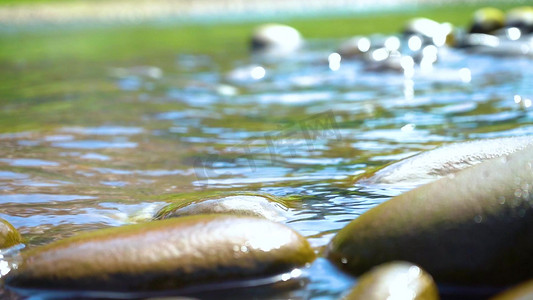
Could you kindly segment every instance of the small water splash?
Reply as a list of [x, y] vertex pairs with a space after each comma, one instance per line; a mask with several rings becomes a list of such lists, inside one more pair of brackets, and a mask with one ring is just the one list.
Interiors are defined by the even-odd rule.
[[110, 202], [103, 202], [98, 205], [107, 210], [104, 214], [108, 215], [112, 218], [125, 224], [133, 224], [146, 222], [152, 220], [156, 213], [168, 203], [164, 202], [145, 203], [135, 204], [122, 204]]
[[25, 244], [19, 244], [11, 247], [10, 248], [0, 249], [0, 279], [9, 273], [12, 269], [17, 269], [18, 265], [23, 261], [20, 255], [20, 251], [25, 248]]

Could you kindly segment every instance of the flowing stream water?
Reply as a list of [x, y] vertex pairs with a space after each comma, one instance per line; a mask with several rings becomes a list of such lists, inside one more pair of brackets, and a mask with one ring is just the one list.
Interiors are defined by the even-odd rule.
[[[394, 187], [374, 188], [355, 185], [352, 178], [371, 168], [387, 164], [446, 143], [475, 139], [533, 134], [533, 59], [519, 56], [497, 56], [446, 48], [441, 49], [438, 63], [427, 69], [416, 68], [411, 74], [389, 70], [371, 70], [360, 60], [336, 60], [332, 54], [341, 40], [309, 40], [304, 51], [286, 58], [268, 59], [240, 53], [232, 56], [189, 53], [174, 53], [129, 65], [95, 64], [85, 78], [57, 75], [75, 73], [89, 65], [32, 65], [32, 78], [17, 84], [19, 101], [5, 102], [2, 109], [15, 115], [0, 136], [0, 216], [14, 225], [27, 239], [27, 248], [70, 236], [78, 232], [147, 221], [164, 205], [179, 196], [220, 191], [257, 191], [294, 198], [287, 224], [306, 237], [318, 251], [346, 224], [370, 208], [403, 191]], [[335, 299], [350, 287], [355, 279], [340, 272], [321, 257], [305, 271], [310, 282], [284, 296], [289, 298]], [[28, 71], [22, 62], [9, 72]], [[6, 98], [15, 93], [4, 90]]]

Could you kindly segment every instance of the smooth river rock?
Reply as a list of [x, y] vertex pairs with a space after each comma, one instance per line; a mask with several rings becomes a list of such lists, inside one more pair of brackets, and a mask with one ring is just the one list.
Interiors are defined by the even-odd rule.
[[442, 146], [407, 158], [386, 166], [373, 172], [368, 173], [356, 179], [357, 183], [361, 185], [393, 185], [396, 187], [415, 187], [430, 182], [493, 158], [504, 156], [522, 149], [533, 144], [533, 136], [522, 136], [520, 137], [511, 137], [481, 140], [457, 143]]
[[516, 27], [520, 29], [522, 33], [528, 34], [533, 32], [533, 6], [523, 6], [514, 8], [507, 12], [506, 19], [506, 27]]
[[505, 14], [502, 10], [492, 7], [485, 7], [479, 9], [474, 12], [473, 16], [472, 23], [469, 30], [470, 33], [479, 33], [490, 34], [495, 32], [495, 31], [504, 27], [505, 19]]
[[372, 40], [367, 37], [361, 36], [355, 36], [341, 43], [337, 51], [341, 56], [343, 58], [361, 57], [361, 56], [369, 51], [373, 45], [372, 44]]
[[5, 248], [6, 248], [19, 244], [23, 242], [22, 238], [19, 232], [8, 222], [6, 220], [0, 219], [0, 249]]
[[332, 261], [353, 274], [362, 274], [374, 266], [393, 260], [405, 260], [416, 264], [428, 271], [439, 283], [476, 286], [480, 285], [503, 286], [520, 282], [533, 277], [533, 157], [533, 145], [507, 156], [490, 160], [405, 193], [375, 207], [351, 222], [336, 235], [327, 247], [326, 255]]
[[533, 299], [533, 280], [531, 280], [514, 287], [513, 287], [507, 290], [502, 293], [495, 296], [490, 299], [493, 300], [528, 300]]
[[101, 230], [82, 234], [27, 251], [22, 253], [22, 263], [18, 269], [8, 274], [5, 282], [9, 288], [22, 289], [112, 291], [134, 292], [145, 291], [156, 291], [196, 287], [200, 286], [202, 290], [209, 290], [211, 285], [221, 285], [225, 288], [231, 288], [231, 283], [236, 281], [269, 277], [287, 272], [305, 265], [314, 259], [315, 255], [306, 239], [285, 225], [258, 218], [212, 215], [200, 215], [145, 223]]
[[426, 18], [419, 17], [421, 18], [414, 18], [410, 20], [405, 24], [403, 32], [404, 37], [409, 37], [414, 35], [419, 36], [422, 40], [424, 44], [432, 44], [440, 47], [447, 43], [451, 43], [453, 39], [453, 26], [449, 23], [439, 23], [433, 20]]
[[155, 219], [165, 219], [190, 215], [205, 214], [224, 214], [248, 216], [260, 217], [274, 221], [283, 221], [287, 219], [287, 215], [288, 209], [282, 201], [274, 196], [264, 194], [245, 193], [230, 195], [213, 197], [204, 199], [184, 200], [173, 203], [163, 208], [156, 214]]
[[369, 300], [386, 300], [391, 299], [414, 300], [434, 300], [439, 299], [438, 289], [430, 275], [417, 266], [407, 262], [392, 262], [377, 266], [360, 277], [357, 284], [344, 298], [344, 300], [358, 300], [362, 299]]
[[302, 36], [295, 28], [281, 24], [270, 23], [262, 25], [254, 29], [251, 40], [251, 49], [253, 52], [272, 56], [285, 56], [294, 53], [302, 47], [304, 43]]

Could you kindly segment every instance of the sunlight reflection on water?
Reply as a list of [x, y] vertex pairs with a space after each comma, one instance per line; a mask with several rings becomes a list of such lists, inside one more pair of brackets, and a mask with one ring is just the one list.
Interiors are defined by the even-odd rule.
[[[454, 49], [425, 49], [432, 58], [428, 65], [431, 72], [415, 66], [415, 60], [403, 61], [412, 71], [368, 70], [361, 61], [346, 59], [333, 55], [331, 41], [309, 41], [308, 49], [296, 57], [275, 62], [246, 57], [221, 57], [191, 54], [160, 57], [161, 65], [114, 70], [110, 82], [119, 89], [109, 97], [122, 109], [141, 113], [112, 114], [104, 104], [65, 127], [0, 135], [0, 189], [1, 217], [11, 222], [30, 238], [30, 245], [65, 237], [79, 231], [146, 221], [166, 202], [157, 197], [171, 194], [221, 190], [260, 191], [280, 196], [295, 195], [305, 197], [293, 210], [287, 224], [301, 233], [318, 249], [326, 245], [337, 231], [365, 211], [412, 187], [368, 186], [353, 185], [352, 177], [372, 167], [378, 167], [446, 143], [471, 139], [533, 134], [531, 103], [532, 97], [533, 61], [521, 58], [488, 56]], [[309, 268], [302, 271], [310, 276], [310, 283], [302, 289], [311, 293], [313, 299], [337, 299], [355, 280], [339, 272], [321, 257]], [[423, 49], [420, 41], [409, 40], [409, 48]], [[398, 48], [395, 38], [388, 41], [388, 48]]]

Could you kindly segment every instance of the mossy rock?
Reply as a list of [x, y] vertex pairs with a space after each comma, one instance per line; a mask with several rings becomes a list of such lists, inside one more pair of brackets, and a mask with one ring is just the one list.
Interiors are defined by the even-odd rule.
[[6, 220], [0, 219], [0, 249], [5, 248], [6, 248], [19, 244], [23, 242], [22, 238], [19, 232], [8, 222]]
[[489, 34], [495, 31], [504, 27], [505, 19], [505, 13], [499, 9], [492, 7], [485, 7], [474, 11], [473, 18], [469, 33], [482, 33]]
[[21, 289], [104, 291], [117, 291], [130, 292], [172, 290], [206, 286], [203, 290], [213, 286], [231, 288], [231, 283], [242, 280], [263, 278], [291, 271], [312, 261], [315, 255], [306, 239], [285, 225], [258, 218], [215, 215], [199, 215], [106, 229], [83, 234], [30, 250], [22, 253], [22, 262], [18, 269], [8, 274], [5, 281], [8, 288]]
[[509, 289], [500, 294], [497, 295], [491, 298], [491, 300], [522, 300], [533, 299], [533, 280], [530, 280], [517, 286]]
[[401, 299], [422, 300], [434, 300], [439, 299], [438, 290], [431, 276], [423, 270], [417, 266], [407, 262], [401, 262], [392, 262], [377, 266], [360, 277], [357, 284], [344, 298], [346, 300], [360, 300], [358, 299], [373, 300]]
[[524, 33], [533, 33], [533, 6], [523, 6], [521, 7], [517, 7], [507, 12], [506, 19], [506, 27], [516, 27], [520, 29]]
[[275, 221], [282, 221], [287, 219], [288, 209], [284, 201], [271, 195], [260, 193], [228, 193], [226, 194], [219, 194], [213, 197], [194, 199], [183, 199], [164, 207], [155, 215], [154, 219], [165, 219], [184, 216], [202, 214], [224, 214], [250, 216], [259, 217]]
[[373, 185], [389, 185], [411, 187], [415, 187], [430, 182], [493, 158], [504, 156], [522, 149], [533, 144], [533, 136], [522, 136], [520, 137], [512, 137], [471, 141], [446, 145], [415, 155], [364, 174], [354, 179], [358, 184], [370, 186]]
[[328, 258], [353, 274], [362, 274], [374, 266], [393, 260], [403, 260], [413, 262], [426, 270], [440, 283], [475, 286], [482, 285], [503, 286], [516, 283], [533, 277], [533, 261], [530, 256], [533, 251], [533, 157], [533, 145], [507, 156], [490, 160], [405, 193], [375, 207], [351, 222], [334, 237], [327, 248], [326, 254]]

